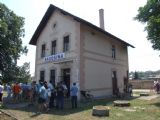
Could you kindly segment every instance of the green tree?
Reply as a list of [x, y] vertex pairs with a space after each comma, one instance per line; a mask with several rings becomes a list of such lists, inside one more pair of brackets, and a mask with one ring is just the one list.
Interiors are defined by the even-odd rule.
[[160, 50], [160, 0], [148, 0], [146, 4], [147, 5], [143, 5], [145, 6], [139, 8], [138, 12], [139, 12], [137, 16], [136, 15], [135, 19], [143, 23], [146, 23], [146, 25], [145, 29], [147, 32], [148, 33], [147, 38], [152, 44], [153, 49], [156, 50]]
[[142, 72], [138, 72], [139, 77], [140, 79], [144, 77], [144, 72], [140, 71]]
[[31, 81], [30, 68], [30, 63], [25, 62], [22, 66], [19, 67], [19, 65], [17, 71], [16, 70], [17, 77], [16, 77], [18, 82], [24, 82], [22, 83]]
[[15, 79], [16, 71], [18, 69], [17, 65], [17, 61], [20, 57], [21, 54], [26, 53], [28, 51], [26, 46], [22, 46], [22, 37], [24, 37], [24, 28], [23, 30], [24, 22], [24, 18], [18, 16], [12, 11], [7, 8], [4, 4], [0, 3], [0, 72], [3, 80], [11, 80]]
[[135, 81], [137, 79], [139, 79], [139, 75], [138, 72], [135, 71], [134, 76]]

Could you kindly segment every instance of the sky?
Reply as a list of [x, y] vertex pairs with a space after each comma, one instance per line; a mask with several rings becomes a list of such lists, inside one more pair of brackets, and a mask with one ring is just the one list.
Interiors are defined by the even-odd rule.
[[24, 27], [25, 31], [25, 37], [21, 39], [23, 40], [23, 45], [27, 46], [29, 50], [27, 56], [22, 55], [19, 61], [18, 60], [18, 65], [22, 65], [25, 62], [30, 62], [30, 71], [31, 75], [34, 75], [35, 67], [35, 53], [36, 47], [32, 45], [28, 45], [30, 40], [46, 11], [50, 4], [52, 4], [58, 7], [63, 9], [68, 12], [81, 18], [99, 27], [99, 14], [98, 10], [102, 8], [104, 9], [104, 13], [105, 29], [106, 31], [135, 46], [135, 48], [128, 48], [129, 58], [129, 71], [146, 71], [150, 70], [155, 71], [160, 69], [160, 64], [159, 66], [160, 58], [160, 52], [152, 49], [152, 45], [146, 38], [147, 34], [144, 30], [145, 25], [139, 22], [134, 20], [134, 18], [138, 13], [138, 8], [146, 4], [147, 0], [0, 0], [0, 2], [5, 4], [10, 10], [14, 11], [17, 15], [25, 18], [25, 23]]

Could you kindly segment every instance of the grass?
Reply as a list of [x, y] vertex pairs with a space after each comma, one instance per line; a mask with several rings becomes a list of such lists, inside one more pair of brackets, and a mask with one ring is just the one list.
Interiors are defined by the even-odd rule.
[[[36, 114], [37, 108], [33, 106], [29, 106], [24, 108], [10, 109], [3, 108], [3, 110], [21, 120], [160, 120], [160, 97], [149, 101], [136, 99], [129, 99], [131, 106], [129, 107], [114, 107], [112, 102], [114, 101], [110, 99], [97, 100], [91, 103], [79, 103], [79, 108], [77, 109], [72, 109], [70, 108], [70, 104], [66, 104], [65, 107], [65, 109], [63, 111], [54, 109], [46, 113]], [[109, 117], [100, 117], [92, 116], [92, 107], [95, 105], [102, 105], [109, 106], [110, 108], [110, 113]]]

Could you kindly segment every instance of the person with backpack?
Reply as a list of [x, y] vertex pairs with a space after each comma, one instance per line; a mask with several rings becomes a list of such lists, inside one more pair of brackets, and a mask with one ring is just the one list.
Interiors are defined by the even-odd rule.
[[39, 92], [38, 105], [38, 107], [39, 111], [43, 111], [45, 108], [47, 111], [47, 96], [48, 92], [47, 94], [47, 88], [46, 84], [45, 84], [41, 82], [40, 81], [41, 88], [40, 86]]
[[56, 108], [59, 109], [63, 109], [64, 107], [64, 90], [63, 85], [59, 82], [58, 84], [57, 82], [56, 93]]

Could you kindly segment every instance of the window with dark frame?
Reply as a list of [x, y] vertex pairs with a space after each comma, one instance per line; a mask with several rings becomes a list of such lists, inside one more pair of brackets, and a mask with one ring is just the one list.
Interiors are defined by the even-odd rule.
[[114, 45], [112, 45], [112, 58], [114, 58], [115, 60], [116, 56], [116, 49]]
[[57, 54], [56, 53], [56, 40], [55, 40], [53, 41], [52, 42], [51, 51], [51, 55]]
[[63, 40], [63, 52], [65, 52], [69, 51], [69, 35], [68, 35], [64, 37]]
[[43, 81], [44, 81], [45, 77], [45, 71], [40, 71], [40, 80]]
[[50, 71], [50, 81], [52, 81], [52, 84], [55, 85], [55, 70], [53, 69], [51, 70]]
[[45, 57], [45, 44], [42, 45], [41, 53], [41, 57]]

